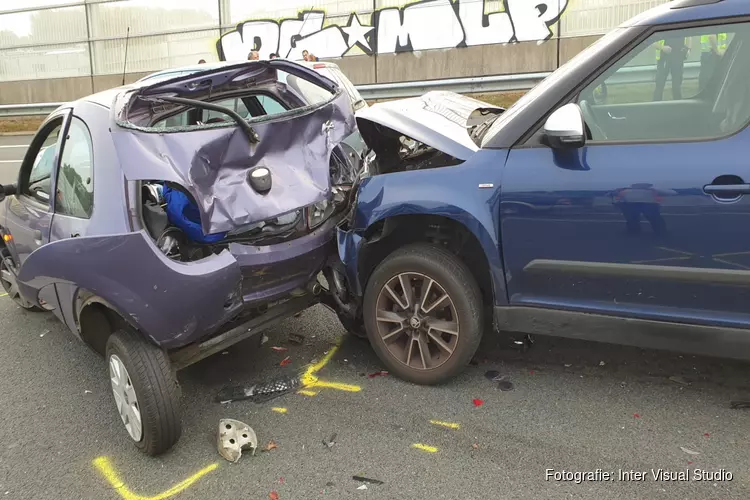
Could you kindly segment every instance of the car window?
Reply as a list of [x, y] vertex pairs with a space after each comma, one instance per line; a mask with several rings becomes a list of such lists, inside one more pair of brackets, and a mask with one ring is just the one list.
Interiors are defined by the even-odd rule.
[[[242, 99], [238, 98], [233, 98], [215, 102], [215, 104], [226, 107], [236, 112], [242, 117], [246, 119], [251, 118], [250, 112], [249, 112]], [[208, 122], [211, 120], [221, 119], [227, 121], [231, 119], [225, 115], [225, 114], [217, 111], [207, 110], [203, 110], [203, 121]]]
[[73, 117], [63, 148], [57, 181], [55, 212], [79, 218], [90, 218], [93, 210], [93, 157], [91, 136], [86, 125], [80, 119]]
[[258, 95], [257, 99], [260, 105], [264, 110], [266, 115], [273, 115], [285, 112], [287, 111], [280, 102], [273, 98], [269, 96], [263, 95]]
[[722, 136], [736, 132], [750, 122], [750, 87], [746, 85], [750, 72], [750, 23], [737, 23], [657, 32], [633, 49], [584, 89], [577, 98], [592, 141], [630, 141], [685, 140]]
[[59, 123], [51, 129], [43, 141], [34, 159], [29, 175], [27, 184], [25, 182], [24, 194], [36, 199], [41, 202], [48, 203], [50, 198], [51, 188], [51, 177], [58, 138], [62, 125], [62, 119], [59, 119]]

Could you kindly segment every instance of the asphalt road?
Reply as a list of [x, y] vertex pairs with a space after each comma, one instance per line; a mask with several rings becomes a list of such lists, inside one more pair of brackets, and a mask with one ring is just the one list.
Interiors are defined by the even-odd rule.
[[[273, 490], [283, 499], [335, 498], [340, 499], [611, 498], [750, 499], [750, 410], [729, 409], [729, 400], [750, 397], [749, 364], [539, 336], [529, 352], [518, 351], [506, 336], [486, 335], [474, 365], [454, 381], [440, 387], [418, 387], [389, 376], [367, 377], [383, 368], [365, 342], [346, 336], [332, 313], [318, 306], [269, 330], [265, 345], [254, 338], [178, 373], [183, 393], [183, 437], [174, 449], [160, 458], [147, 458], [134, 449], [115, 411], [104, 361], [74, 338], [51, 313], [27, 313], [4, 297], [0, 299], [0, 498], [38, 499], [81, 498], [111, 499], [160, 498], [222, 498], [267, 499]], [[319, 361], [340, 339], [342, 344], [316, 376], [334, 386], [313, 388], [314, 395], [289, 394], [267, 403], [238, 402], [223, 406], [213, 400], [219, 390], [229, 384], [244, 384], [304, 371], [309, 363]], [[221, 418], [236, 418], [254, 427], [262, 446], [273, 439], [278, 448], [229, 464], [219, 456], [214, 445], [217, 426]], [[546, 470], [581, 472], [614, 472], [613, 481], [564, 482], [545, 479]], [[655, 481], [650, 474], [659, 469], [690, 472], [690, 481]], [[694, 469], [732, 473], [732, 481], [692, 481]], [[503, 391], [483, 376], [487, 370], [497, 370], [513, 383], [513, 391]], [[644, 480], [619, 480], [618, 470], [647, 472]], [[353, 474], [384, 481], [362, 491]], [[287, 342], [291, 333], [307, 336], [304, 346]], [[328, 450], [321, 442], [335, 432], [336, 444]], [[14, 176], [7, 164], [0, 163], [0, 174]], [[287, 354], [293, 363], [283, 367], [278, 364]], [[271, 346], [288, 347], [287, 353], [274, 352]], [[452, 424], [454, 428], [432, 424], [431, 420]], [[4, 136], [1, 145], [14, 143]]]
[[31, 141], [33, 134], [27, 135], [0, 135], [0, 184], [4, 184], [16, 182], [18, 169], [28, 146]]

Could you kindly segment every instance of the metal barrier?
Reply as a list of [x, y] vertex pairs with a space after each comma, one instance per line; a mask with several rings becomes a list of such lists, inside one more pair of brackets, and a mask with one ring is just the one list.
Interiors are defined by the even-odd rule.
[[[459, 93], [496, 92], [515, 90], [528, 90], [545, 78], [550, 73], [532, 73], [528, 74], [520, 74], [424, 81], [360, 85], [356, 87], [364, 99], [386, 99], [418, 96], [432, 90], [445, 90]], [[0, 105], [0, 118], [19, 116], [46, 116], [64, 103], [36, 103], [34, 104], [22, 104]]]

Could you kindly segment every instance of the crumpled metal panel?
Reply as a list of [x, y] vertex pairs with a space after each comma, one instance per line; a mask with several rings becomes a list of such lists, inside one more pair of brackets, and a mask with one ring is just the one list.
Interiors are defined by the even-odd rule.
[[239, 266], [234, 257], [226, 251], [194, 263], [181, 263], [173, 261], [161, 254], [145, 231], [121, 234], [72, 238], [54, 241], [37, 249], [28, 256], [19, 272], [18, 280], [22, 295], [33, 302], [42, 288], [53, 283], [72, 283], [95, 294], [108, 302], [132, 325], [156, 343], [166, 348], [178, 347], [196, 341], [224, 324], [236, 313], [243, 303], [239, 291], [241, 276]]
[[[125, 177], [130, 180], [160, 180], [174, 182], [184, 187], [195, 199], [200, 209], [202, 230], [206, 234], [228, 231], [244, 225], [269, 219], [325, 199], [330, 191], [330, 159], [333, 149], [356, 129], [351, 102], [345, 92], [339, 91], [332, 99], [323, 104], [294, 110], [287, 115], [248, 121], [260, 137], [259, 143], [251, 145], [239, 126], [222, 124], [190, 131], [158, 132], [154, 129], [113, 127], [113, 137]], [[268, 167], [272, 176], [272, 189], [266, 194], [255, 193], [247, 181], [248, 172], [258, 166]]]

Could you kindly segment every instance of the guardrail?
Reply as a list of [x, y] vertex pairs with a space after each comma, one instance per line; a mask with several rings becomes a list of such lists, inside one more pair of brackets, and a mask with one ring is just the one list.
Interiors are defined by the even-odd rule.
[[[521, 74], [450, 79], [361, 85], [355, 86], [364, 99], [387, 99], [419, 96], [431, 90], [445, 90], [460, 93], [497, 92], [513, 90], [528, 90], [545, 78], [550, 73], [531, 73]], [[0, 105], [0, 118], [19, 116], [46, 116], [64, 103], [37, 103], [35, 104], [22, 104]]]
[[[401, 98], [418, 96], [433, 90], [441, 90], [459, 93], [487, 93], [520, 90], [529, 90], [552, 73], [549, 72], [532, 73], [419, 81], [360, 85], [355, 86], [365, 100], [369, 100]], [[37, 103], [35, 104], [22, 104], [0, 105], [0, 118], [19, 116], [46, 116], [64, 103]], [[653, 81], [656, 66], [638, 66], [619, 70], [616, 77], [608, 79], [608, 83], [632, 83]], [[699, 63], [690, 62], [685, 65], [684, 80], [697, 78], [699, 69]]]

